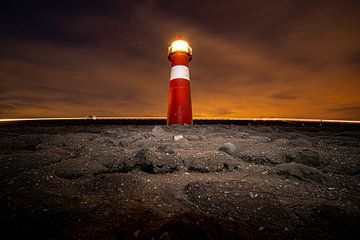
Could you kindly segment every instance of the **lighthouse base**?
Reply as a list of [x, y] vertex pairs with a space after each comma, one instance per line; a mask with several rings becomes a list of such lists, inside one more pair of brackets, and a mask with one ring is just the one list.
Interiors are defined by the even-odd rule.
[[182, 124], [180, 125], [186, 124], [193, 125], [192, 113], [191, 98], [190, 85], [190, 81], [185, 79], [174, 79], [170, 81], [170, 87], [168, 101], [168, 110], [167, 123], [168, 125], [177, 124]]

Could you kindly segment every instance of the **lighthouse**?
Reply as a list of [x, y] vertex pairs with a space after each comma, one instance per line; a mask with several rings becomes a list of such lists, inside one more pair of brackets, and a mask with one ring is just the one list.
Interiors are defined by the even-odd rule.
[[189, 63], [192, 58], [192, 49], [186, 41], [181, 38], [176, 39], [178, 40], [173, 41], [170, 45], [168, 49], [168, 58], [171, 63], [170, 84], [168, 100], [168, 108], [167, 123], [168, 125], [177, 124], [186, 124], [193, 125], [192, 114], [192, 110], [191, 95], [190, 84]]

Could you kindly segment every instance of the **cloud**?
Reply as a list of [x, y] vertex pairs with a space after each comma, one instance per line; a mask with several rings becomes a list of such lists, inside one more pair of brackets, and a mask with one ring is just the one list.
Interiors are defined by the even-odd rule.
[[347, 56], [346, 56], [345, 60], [345, 64], [354, 65], [359, 66], [360, 64], [360, 51], [355, 51], [357, 52], [352, 53]]
[[[106, 115], [110, 116], [166, 116], [169, 75], [169, 64], [166, 57], [167, 44], [178, 34], [185, 36], [190, 42], [195, 52], [190, 67], [194, 116], [254, 117], [357, 118], [353, 111], [329, 111], [334, 105], [347, 106], [360, 101], [358, 59], [360, 35], [357, 24], [359, 17], [356, 4], [331, 3], [325, 4], [316, 3], [279, 1], [275, 2], [257, 1], [251, 2], [227, 1], [221, 4], [217, 1], [189, 1], [175, 2], [150, 0], [146, 1], [109, 1], [105, 4], [98, 4], [81, 2], [76, 4], [43, 2], [35, 4], [28, 3], [18, 9], [20, 14], [17, 19], [11, 14], [18, 6], [10, 6], [8, 13], [7, 26], [0, 41], [0, 103], [1, 117]], [[174, 12], [180, 13], [174, 18]]]
[[274, 94], [270, 96], [271, 98], [279, 100], [290, 100], [299, 98], [297, 96], [281, 93], [276, 93], [278, 94]]
[[360, 105], [339, 105], [328, 109], [328, 112], [332, 113], [341, 114], [342, 116], [346, 116], [347, 118], [356, 120], [360, 119]]

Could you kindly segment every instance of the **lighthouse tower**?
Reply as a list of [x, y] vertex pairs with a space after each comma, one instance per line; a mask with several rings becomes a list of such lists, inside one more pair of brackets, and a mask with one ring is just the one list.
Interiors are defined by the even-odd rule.
[[168, 108], [167, 123], [168, 125], [177, 124], [186, 124], [193, 125], [192, 114], [191, 94], [190, 87], [189, 62], [192, 58], [192, 49], [186, 41], [180, 38], [172, 42], [168, 49], [168, 58], [171, 63], [170, 86], [168, 100]]

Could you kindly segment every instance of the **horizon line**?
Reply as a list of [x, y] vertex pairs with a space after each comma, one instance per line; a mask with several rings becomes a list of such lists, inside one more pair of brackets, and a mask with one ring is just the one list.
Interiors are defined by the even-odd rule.
[[[228, 121], [273, 121], [308, 122], [331, 123], [353, 123], [360, 124], [360, 120], [331, 119], [302, 118], [285, 118], [277, 117], [255, 118], [234, 118], [230, 117], [226, 118], [218, 117], [194, 117], [193, 120]], [[0, 122], [28, 121], [41, 121], [62, 120], [94, 120], [92, 121], [101, 120], [166, 120], [166, 117], [111, 117], [91, 116], [86, 117], [50, 117], [28, 118], [8, 118], [0, 119]]]

